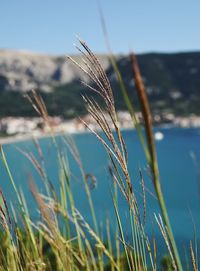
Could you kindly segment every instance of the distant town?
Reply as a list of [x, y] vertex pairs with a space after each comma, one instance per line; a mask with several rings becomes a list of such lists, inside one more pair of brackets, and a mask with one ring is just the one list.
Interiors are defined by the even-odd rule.
[[[88, 131], [88, 127], [95, 131], [100, 130], [97, 124], [90, 114], [88, 114], [81, 118], [76, 118], [69, 120], [65, 120], [61, 117], [49, 117], [48, 122], [43, 121], [43, 119], [39, 117], [28, 118], [24, 117], [6, 117], [0, 119], [0, 144], [21, 140], [33, 137], [37, 137], [48, 136], [51, 131], [55, 134], [68, 133], [70, 134], [75, 133], [80, 133]], [[153, 115], [153, 121], [155, 126], [162, 125], [167, 125], [186, 128], [195, 127], [200, 127], [200, 117], [193, 114], [186, 117], [178, 117], [171, 113], [166, 113], [162, 115]], [[118, 118], [120, 125], [122, 129], [130, 129], [134, 128], [133, 122], [132, 122], [130, 114], [126, 111], [118, 111]], [[114, 128], [108, 115], [105, 112], [105, 116], [111, 128]], [[142, 123], [142, 118], [141, 113], [137, 112], [136, 115], [137, 119]], [[86, 122], [88, 126], [87, 128], [85, 124]]]

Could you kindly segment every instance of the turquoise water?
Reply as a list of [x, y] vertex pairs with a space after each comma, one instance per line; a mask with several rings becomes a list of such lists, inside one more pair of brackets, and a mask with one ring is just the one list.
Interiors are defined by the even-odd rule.
[[[162, 186], [166, 201], [174, 233], [181, 249], [187, 244], [188, 240], [193, 238], [194, 232], [193, 220], [196, 226], [198, 239], [199, 239], [200, 219], [200, 129], [163, 128], [158, 130], [164, 134], [164, 139], [156, 142]], [[110, 195], [110, 186], [112, 183], [108, 171], [109, 160], [103, 147], [92, 134], [86, 133], [73, 136], [80, 153], [85, 171], [94, 175], [97, 179], [97, 186], [91, 191], [93, 198], [96, 212], [99, 221], [104, 221], [107, 216], [111, 221], [111, 229], [115, 230], [115, 218], [113, 206]], [[24, 193], [33, 218], [36, 219], [37, 215], [34, 201], [29, 190], [28, 179], [32, 175], [41, 192], [43, 191], [44, 187], [39, 175], [28, 160], [15, 148], [17, 147], [26, 151], [32, 151], [37, 157], [37, 151], [32, 141], [28, 141], [7, 145], [3, 145], [11, 171], [18, 187], [22, 189]], [[136, 132], [131, 130], [123, 132], [128, 151], [129, 169], [131, 174], [133, 187], [139, 200], [142, 210], [142, 201], [140, 200], [141, 188], [139, 181], [139, 167], [142, 171], [146, 187], [153, 193], [153, 189], [151, 183], [144, 156], [140, 146]], [[68, 159], [71, 173], [71, 179], [74, 196], [77, 207], [80, 211], [87, 221], [91, 222], [91, 217], [82, 182], [80, 176], [79, 168], [67, 149], [62, 137], [57, 137], [58, 146]], [[53, 146], [51, 139], [46, 139], [42, 138], [40, 142], [44, 155], [49, 179], [58, 192], [59, 183], [58, 178], [58, 167], [56, 150]], [[0, 185], [8, 201], [16, 202], [15, 195], [10, 183], [6, 171], [0, 163]], [[155, 199], [151, 194], [147, 192], [147, 220], [154, 220], [154, 213], [158, 214], [159, 210]], [[119, 197], [119, 204], [120, 214], [125, 227], [127, 218], [128, 211], [126, 203], [123, 197]], [[144, 227], [151, 238], [152, 223], [149, 223]], [[156, 223], [153, 223], [153, 228], [156, 235], [160, 235]], [[195, 154], [196, 159], [192, 159], [191, 153]], [[105, 223], [102, 223], [102, 228], [104, 228]]]

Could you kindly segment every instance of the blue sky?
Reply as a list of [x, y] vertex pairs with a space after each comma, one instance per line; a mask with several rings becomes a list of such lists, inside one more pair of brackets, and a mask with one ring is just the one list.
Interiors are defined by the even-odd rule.
[[[76, 51], [73, 45], [76, 39], [76, 33], [85, 40], [95, 52], [101, 53], [106, 52], [106, 47], [101, 27], [98, 9], [98, 1], [94, 0], [2, 0], [0, 4], [0, 48], [23, 49], [54, 54], [62, 54], [75, 53]], [[200, 50], [200, 0], [167, 0], [99, 0], [105, 17], [111, 45], [114, 52], [119, 53], [123, 53], [133, 49], [137, 52], [147, 52], [152, 51], [167, 52]]]

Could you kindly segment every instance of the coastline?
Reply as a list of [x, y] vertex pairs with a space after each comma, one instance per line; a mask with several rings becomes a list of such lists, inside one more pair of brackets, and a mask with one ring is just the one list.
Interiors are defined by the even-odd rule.
[[0, 145], [6, 145], [16, 143], [18, 142], [22, 142], [34, 139], [34, 138], [38, 139], [42, 138], [49, 137], [49, 135], [41, 135], [43, 134], [35, 136], [34, 136], [30, 134], [23, 134], [25, 135], [20, 135], [10, 136], [0, 137]]
[[[80, 119], [78, 118], [70, 119], [66, 120], [61, 117], [57, 116], [52, 117], [48, 117], [48, 121], [44, 122], [42, 118], [40, 117], [27, 118], [23, 117], [7, 117], [0, 119], [0, 130], [1, 134], [0, 139], [0, 145], [10, 144], [16, 142], [20, 142], [36, 138], [36, 139], [49, 137], [53, 135], [58, 136], [58, 135], [67, 134], [72, 135], [79, 134], [90, 133], [90, 130], [86, 127], [85, 123], [87, 123], [90, 128], [95, 131], [100, 131], [98, 124], [94, 120], [90, 114], [87, 114]], [[195, 115], [191, 114], [186, 117], [180, 116], [176, 116], [171, 113], [160, 115], [153, 115], [153, 124], [155, 129], [171, 128], [175, 127], [180, 128], [196, 128], [200, 127], [200, 116]], [[125, 111], [117, 111], [118, 121], [120, 126], [122, 130], [135, 129], [129, 112]], [[108, 114], [105, 111], [104, 115], [110, 128], [114, 129], [113, 124]], [[143, 121], [141, 113], [137, 111], [136, 116], [138, 120], [142, 125]]]
[[[52, 135], [56, 137], [58, 136], [67, 135], [78, 135], [90, 133], [92, 132], [89, 129], [85, 128], [85, 130], [81, 129], [82, 130], [70, 131], [61, 131], [55, 132], [57, 131], [49, 132], [31, 133], [23, 134], [19, 134], [12, 136], [4, 136], [0, 137], [0, 145], [6, 145], [21, 142], [28, 141], [36, 139], [43, 139], [51, 137]], [[200, 124], [199, 126], [182, 126], [171, 123], [165, 124], [167, 123], [161, 123], [163, 124], [155, 125], [154, 124], [154, 129], [158, 130], [161, 129], [169, 129], [174, 128], [187, 129], [191, 129], [200, 128]], [[135, 127], [121, 127], [121, 131], [123, 132], [124, 131], [135, 130]], [[100, 131], [100, 129], [95, 129], [95, 131]]]
[[[52, 133], [54, 137], [60, 136], [65, 134], [72, 135], [81, 134], [92, 133], [87, 129], [84, 131], [79, 131], [81, 130], [73, 131], [64, 131], [54, 132], [56, 131], [49, 133], [41, 133], [33, 134], [35, 133], [29, 134], [19, 134], [12, 136], [4, 136], [0, 137], [0, 145], [4, 145], [11, 144], [19, 142], [29, 141], [30, 140], [48, 138], [52, 136]], [[125, 128], [121, 130], [127, 130], [130, 128]]]

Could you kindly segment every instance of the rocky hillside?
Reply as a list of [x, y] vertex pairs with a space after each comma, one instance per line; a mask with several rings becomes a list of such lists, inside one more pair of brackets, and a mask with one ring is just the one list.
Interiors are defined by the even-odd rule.
[[[34, 54], [29, 52], [24, 52], [5, 50], [0, 50], [0, 116], [30, 116], [35, 114], [29, 104], [24, 99], [22, 94], [29, 91], [34, 88], [41, 92], [51, 115], [62, 115], [67, 118], [79, 114], [85, 114], [85, 109], [81, 97], [81, 93], [86, 93], [91, 96], [91, 92], [83, 88], [78, 81], [79, 79], [88, 80], [86, 76], [63, 56], [54, 56]], [[192, 53], [162, 54], [154, 53], [139, 55], [138, 59], [153, 111], [157, 113], [163, 112], [173, 112], [180, 115], [186, 115], [190, 113], [200, 114], [200, 52], [194, 52]], [[137, 107], [136, 95], [134, 88], [134, 83], [131, 72], [129, 57], [125, 56], [117, 56], [117, 62], [122, 74], [132, 99], [134, 99]], [[116, 97], [116, 104], [119, 109], [125, 109], [124, 104], [120, 93], [115, 74], [110, 64], [107, 56], [99, 55], [98, 57], [107, 73], [113, 87], [114, 93]], [[73, 56], [78, 61], [80, 61], [80, 56]]]
[[[86, 76], [76, 67], [69, 61], [67, 61], [67, 57], [61, 56], [52, 56], [48, 55], [36, 54], [28, 52], [21, 51], [0, 50], [0, 91], [14, 91], [25, 92], [29, 91], [34, 88], [39, 89], [44, 92], [50, 92], [57, 86], [70, 83], [74, 80], [79, 78], [87, 80]], [[107, 69], [109, 64], [107, 57], [101, 56], [100, 55], [100, 59], [105, 69]], [[75, 60], [79, 62], [81, 57], [74, 56]]]

